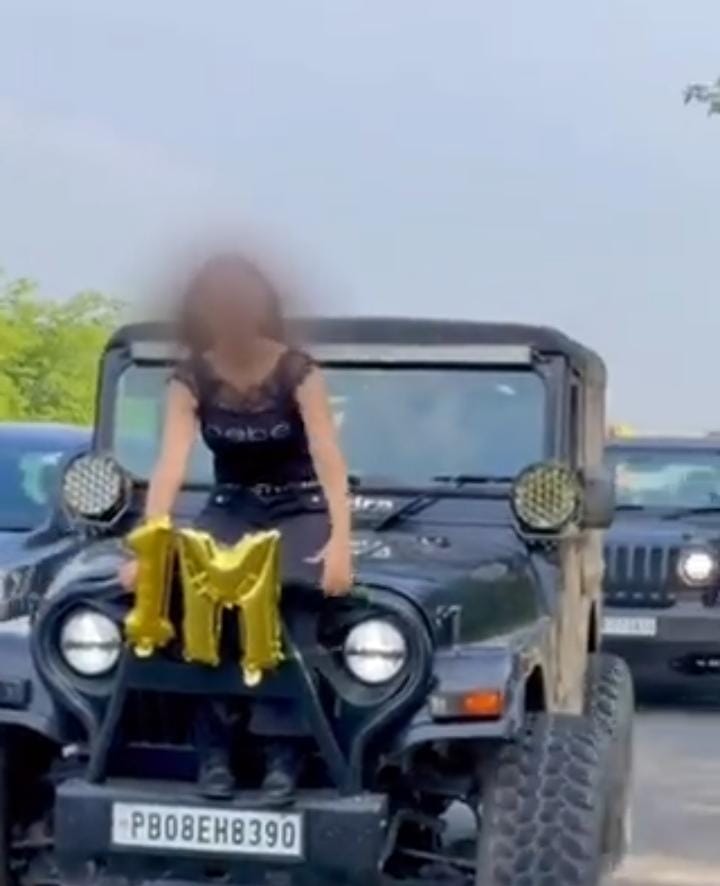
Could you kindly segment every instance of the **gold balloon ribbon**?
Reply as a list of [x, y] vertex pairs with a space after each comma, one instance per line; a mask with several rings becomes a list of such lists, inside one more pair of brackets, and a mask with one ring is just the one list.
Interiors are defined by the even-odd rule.
[[148, 655], [168, 642], [172, 635], [172, 628], [167, 618], [169, 602], [170, 560], [173, 551], [177, 552], [184, 610], [183, 623], [183, 652], [185, 660], [210, 665], [219, 665], [223, 609], [237, 609], [242, 639], [242, 670], [246, 685], [258, 685], [264, 672], [275, 668], [282, 660], [281, 626], [279, 608], [281, 588], [279, 548], [280, 534], [275, 530], [246, 536], [234, 546], [221, 546], [207, 533], [185, 528], [173, 534], [168, 521], [162, 524], [167, 533], [169, 555], [163, 594], [153, 578], [158, 572], [150, 572], [149, 565], [158, 559], [158, 525], [149, 524], [135, 531], [127, 541], [138, 556], [139, 574], [146, 580], [138, 581], [136, 605], [126, 621], [127, 639], [138, 655]]
[[156, 649], [164, 647], [174, 636], [174, 630], [169, 618], [170, 585], [172, 576], [173, 546], [174, 536], [170, 520], [166, 517], [148, 522], [134, 530], [127, 538], [127, 544], [135, 556], [138, 566], [134, 607], [125, 619], [126, 636], [130, 645], [139, 657], [149, 657]]

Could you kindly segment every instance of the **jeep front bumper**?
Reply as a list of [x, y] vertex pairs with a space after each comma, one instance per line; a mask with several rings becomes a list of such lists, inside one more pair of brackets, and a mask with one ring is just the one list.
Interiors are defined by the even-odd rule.
[[623, 657], [628, 663], [638, 686], [644, 689], [675, 689], [699, 688], [703, 684], [715, 690], [720, 689], [720, 608], [711, 608], [694, 601], [679, 601], [670, 609], [663, 609], [606, 607], [602, 643], [605, 650]]
[[[206, 801], [193, 792], [192, 785], [166, 782], [112, 781], [97, 785], [77, 778], [59, 785], [56, 803], [56, 857], [63, 882], [97, 886], [153, 883], [194, 884], [215, 880], [232, 884], [283, 886], [317, 886], [321, 884], [376, 884], [388, 832], [386, 796], [377, 794], [341, 796], [334, 792], [317, 791], [300, 794], [290, 806], [281, 808], [262, 805], [258, 793], [238, 793], [233, 801], [222, 803]], [[227, 826], [247, 814], [246, 826], [256, 820], [280, 821], [291, 818], [301, 822], [302, 835], [295, 856], [280, 857], [266, 843], [263, 855], [247, 847], [247, 834], [242, 852], [235, 849]], [[128, 845], [129, 840], [116, 838], [118, 810], [136, 810], [133, 836], [147, 845]], [[172, 827], [158, 827], [156, 819], [148, 820], [159, 809], [166, 810]], [[183, 816], [187, 822], [186, 845], [167, 845], [180, 838]]]

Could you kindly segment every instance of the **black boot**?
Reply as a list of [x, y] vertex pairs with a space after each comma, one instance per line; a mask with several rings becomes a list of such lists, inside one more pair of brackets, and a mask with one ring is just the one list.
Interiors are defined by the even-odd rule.
[[203, 796], [209, 799], [228, 799], [233, 796], [234, 788], [234, 779], [229, 765], [227, 753], [219, 750], [211, 750], [200, 759], [198, 779], [198, 789]]
[[195, 725], [195, 734], [199, 758], [198, 789], [201, 794], [210, 799], [229, 799], [234, 793], [234, 780], [230, 766], [231, 728], [231, 717], [226, 703], [221, 700], [202, 698], [198, 706]]
[[266, 774], [261, 788], [268, 800], [274, 802], [284, 802], [290, 799], [295, 791], [301, 770], [302, 762], [302, 756], [299, 749], [294, 742], [272, 742], [265, 748]]

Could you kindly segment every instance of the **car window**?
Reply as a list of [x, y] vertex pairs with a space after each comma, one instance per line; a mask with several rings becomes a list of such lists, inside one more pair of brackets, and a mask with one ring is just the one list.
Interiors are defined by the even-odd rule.
[[48, 508], [60, 464], [66, 450], [54, 449], [31, 449], [19, 444], [9, 446], [0, 442], [0, 485], [2, 492], [0, 499], [0, 531], [21, 531], [33, 529], [47, 516]]
[[[325, 372], [335, 419], [351, 472], [360, 476], [383, 476], [400, 482], [423, 483], [440, 474], [480, 474], [501, 477], [512, 476], [544, 455], [545, 389], [542, 379], [530, 370], [478, 370], [462, 368], [351, 368], [327, 368]], [[118, 382], [114, 419], [114, 447], [119, 460], [138, 477], [148, 478], [160, 446], [169, 369], [157, 366], [135, 365], [125, 371]], [[192, 455], [189, 481], [208, 485], [212, 480], [211, 458], [199, 439]]]
[[633, 449], [610, 451], [609, 460], [614, 472], [617, 504], [644, 507], [688, 508], [720, 505], [720, 455], [711, 450]]
[[[118, 384], [114, 414], [114, 450], [121, 464], [137, 478], [148, 480], [160, 447], [164, 421], [167, 386], [169, 375], [169, 368], [137, 366], [126, 370], [121, 376]], [[202, 485], [209, 485], [212, 481], [212, 464], [210, 454], [199, 438], [192, 452], [188, 481]]]

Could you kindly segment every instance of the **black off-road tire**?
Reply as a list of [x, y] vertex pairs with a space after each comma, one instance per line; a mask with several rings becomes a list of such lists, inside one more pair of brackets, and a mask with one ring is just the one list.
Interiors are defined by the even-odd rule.
[[604, 787], [607, 795], [608, 815], [604, 846], [607, 867], [612, 868], [618, 865], [628, 850], [629, 837], [630, 797], [633, 763], [633, 741], [634, 691], [632, 678], [629, 668], [621, 658], [605, 654], [594, 654], [589, 657], [586, 675], [585, 698], [585, 713], [593, 722], [607, 744], [605, 755], [608, 760], [608, 769]]
[[587, 717], [540, 715], [529, 716], [522, 733], [500, 749], [484, 780], [476, 878], [476, 886], [599, 886], [603, 872], [603, 838], [606, 820], [606, 792], [602, 789], [606, 763], [603, 752], [607, 745], [592, 722]]

